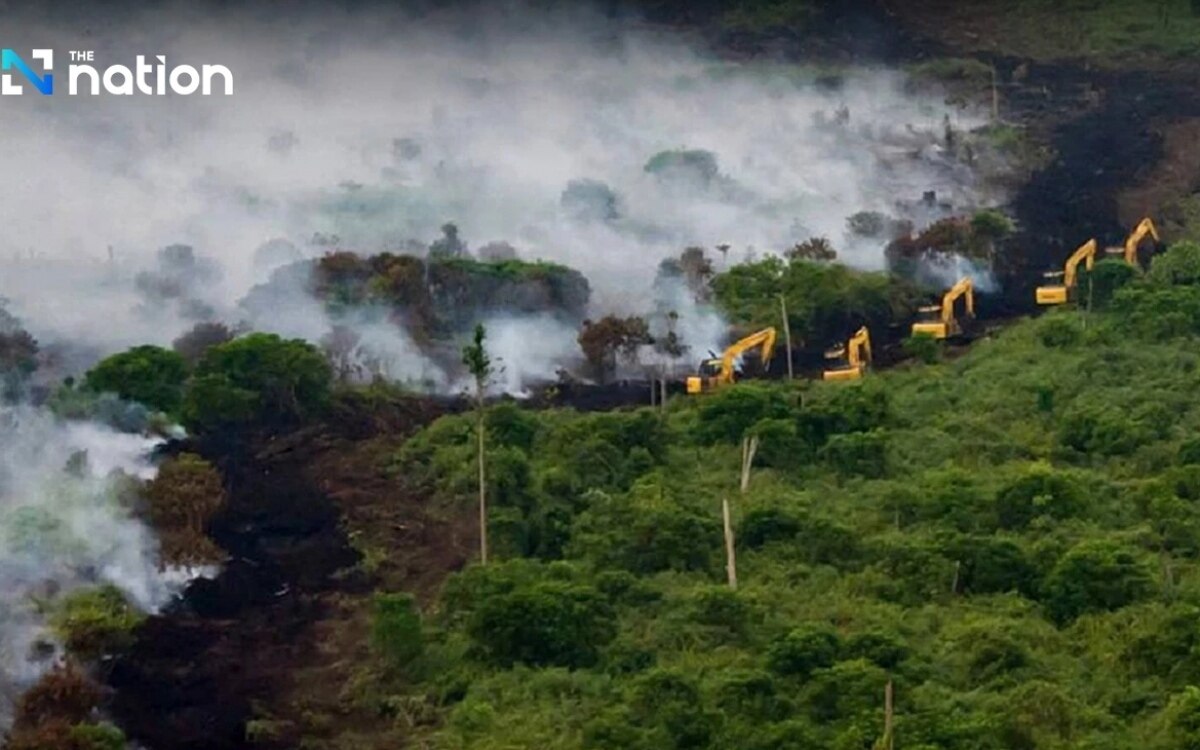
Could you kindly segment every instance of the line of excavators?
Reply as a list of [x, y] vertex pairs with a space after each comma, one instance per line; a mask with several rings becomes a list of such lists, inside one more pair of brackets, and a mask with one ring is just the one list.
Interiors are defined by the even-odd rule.
[[[735, 382], [739, 362], [747, 355], [756, 355], [758, 367], [765, 373], [775, 353], [778, 332], [771, 326], [738, 340], [721, 354], [702, 361], [697, 375], [686, 380], [686, 391], [690, 394], [704, 393]], [[975, 316], [974, 286], [970, 277], [964, 277], [945, 292], [940, 304], [921, 307], [911, 329], [912, 336], [925, 335], [940, 341], [963, 336], [969, 323]], [[842, 345], [826, 350], [822, 379], [828, 381], [856, 380], [862, 378], [872, 361], [870, 333], [863, 325]], [[1063, 270], [1046, 272], [1044, 276], [1050, 283], [1038, 286], [1035, 293], [1037, 304], [1044, 306], [1064, 304], [1073, 296], [1081, 262], [1089, 272], [1093, 269], [1098, 248], [1097, 240], [1091, 239], [1078, 248], [1066, 261]], [[1108, 254], [1121, 254], [1129, 265], [1138, 266], [1138, 252], [1142, 242], [1150, 236], [1156, 243], [1162, 241], [1151, 218], [1144, 218], [1128, 236], [1123, 246], [1105, 249]], [[958, 315], [956, 302], [963, 300], [963, 315]]]
[[[1035, 289], [1036, 304], [1044, 306], [1066, 304], [1074, 294], [1078, 275], [1078, 267], [1082, 262], [1088, 272], [1093, 269], [1099, 245], [1095, 239], [1090, 239], [1078, 248], [1067, 260], [1062, 271], [1048, 271], [1043, 275], [1049, 282]], [[1126, 263], [1135, 267], [1139, 266], [1138, 252], [1142, 242], [1149, 236], [1157, 243], [1162, 241], [1153, 220], [1147, 217], [1143, 219], [1128, 236], [1123, 246], [1106, 248], [1106, 253], [1113, 255], [1122, 255]]]

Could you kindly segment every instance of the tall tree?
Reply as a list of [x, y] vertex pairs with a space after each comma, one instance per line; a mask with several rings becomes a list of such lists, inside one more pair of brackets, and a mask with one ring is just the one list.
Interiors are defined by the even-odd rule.
[[486, 474], [485, 465], [485, 420], [484, 397], [489, 377], [492, 372], [492, 364], [485, 347], [486, 329], [482, 324], [476, 324], [472, 343], [463, 348], [462, 361], [474, 378], [476, 389], [476, 417], [479, 508], [480, 540], [480, 563], [486, 565], [488, 557], [487, 524]]

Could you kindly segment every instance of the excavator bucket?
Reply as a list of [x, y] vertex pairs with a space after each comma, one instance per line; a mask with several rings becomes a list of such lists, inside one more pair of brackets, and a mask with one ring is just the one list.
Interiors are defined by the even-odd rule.
[[1036, 301], [1038, 305], [1056, 305], [1065, 304], [1068, 300], [1068, 291], [1066, 287], [1060, 285], [1058, 286], [1045, 286], [1037, 287], [1036, 292]]

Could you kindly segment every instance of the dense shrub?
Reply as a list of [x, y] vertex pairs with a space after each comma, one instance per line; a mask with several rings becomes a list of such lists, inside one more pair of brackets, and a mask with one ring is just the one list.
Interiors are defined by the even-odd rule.
[[139, 346], [122, 353], [108, 357], [89, 370], [85, 377], [85, 386], [92, 391], [114, 393], [124, 399], [137, 402], [164, 412], [175, 412], [181, 406], [184, 383], [188, 376], [188, 367], [183, 357], [172, 351], [154, 346]]
[[1193, 285], [1200, 284], [1200, 244], [1188, 241], [1173, 244], [1167, 252], [1156, 256], [1152, 259], [1148, 278], [1155, 283], [1171, 285]]
[[767, 649], [767, 664], [774, 673], [781, 675], [806, 677], [817, 669], [831, 666], [839, 657], [841, 646], [840, 638], [832, 629], [820, 627], [808, 626], [795, 629], [772, 642]]
[[1071, 475], [1054, 471], [1047, 466], [1035, 465], [1010, 482], [997, 493], [995, 500], [995, 508], [999, 524], [1003, 528], [1014, 529], [1023, 528], [1036, 517], [1044, 515], [1060, 519], [1076, 515], [1084, 509], [1086, 498], [1086, 491], [1079, 481]]
[[120, 590], [113, 586], [107, 585], [94, 588], [81, 590], [68, 596], [53, 615], [52, 622], [55, 630], [72, 653], [80, 658], [89, 660], [119, 653], [134, 643], [134, 630], [145, 618], [127, 600]]
[[871, 432], [836, 435], [832, 436], [821, 450], [819, 455], [832, 469], [845, 476], [859, 476], [871, 478], [881, 478], [887, 474], [887, 439], [884, 431], [876, 430]]
[[424, 645], [420, 613], [413, 597], [408, 594], [390, 594], [378, 593], [374, 596], [372, 616], [372, 644], [385, 661], [396, 667], [404, 667], [421, 655]]
[[317, 348], [302, 340], [285, 340], [272, 334], [255, 333], [208, 349], [197, 367], [195, 378], [188, 389], [183, 406], [183, 418], [189, 426], [204, 428], [234, 426], [251, 422], [293, 422], [319, 413], [328, 403], [331, 391], [332, 373], [329, 364]]
[[785, 394], [780, 389], [755, 385], [737, 385], [722, 390], [709, 396], [699, 408], [699, 425], [696, 437], [704, 443], [729, 442], [739, 442], [748, 431], [765, 420], [775, 420], [789, 417], [791, 407]]
[[1071, 549], [1059, 560], [1045, 582], [1043, 600], [1051, 616], [1058, 622], [1066, 622], [1088, 612], [1114, 610], [1148, 596], [1153, 588], [1153, 578], [1147, 566], [1136, 551], [1124, 545], [1104, 539], [1083, 541]]
[[594, 664], [602, 647], [615, 636], [612, 610], [605, 597], [591, 586], [548, 580], [516, 587], [509, 592], [485, 598], [476, 608], [468, 626], [468, 632], [490, 661], [503, 666], [521, 663], [537, 666], [554, 665], [575, 668]]

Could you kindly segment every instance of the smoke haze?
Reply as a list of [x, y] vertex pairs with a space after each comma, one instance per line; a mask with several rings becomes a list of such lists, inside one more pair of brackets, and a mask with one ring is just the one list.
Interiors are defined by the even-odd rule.
[[[581, 270], [592, 284], [592, 314], [645, 314], [656, 265], [690, 245], [730, 244], [729, 263], [823, 234], [856, 266], [882, 267], [882, 241], [850, 237], [845, 218], [864, 209], [902, 215], [896, 200], [916, 200], [928, 189], [960, 207], [990, 201], [970, 171], [940, 152], [944, 117], [961, 130], [981, 123], [971, 113], [948, 107], [935, 95], [909, 93], [900, 74], [867, 68], [831, 75], [797, 66], [725, 64], [674, 39], [581, 10], [533, 13], [508, 5], [409, 15], [394, 10], [322, 11], [298, 5], [283, 16], [251, 10], [204, 12], [185, 4], [160, 4], [145, 10], [47, 20], [19, 17], [8, 29], [12, 43], [59, 50], [58, 71], [65, 84], [66, 50], [94, 49], [98, 68], [163, 53], [171, 64], [224, 64], [235, 73], [233, 97], [26, 96], [5, 103], [0, 160], [9, 176], [0, 186], [5, 231], [0, 239], [0, 290], [39, 339], [84, 341], [100, 354], [138, 343], [168, 343], [199, 317], [239, 319], [238, 299], [287, 259], [318, 256], [333, 245], [363, 253], [402, 250], [437, 238], [441, 224], [453, 220], [472, 249], [497, 241], [509, 242], [523, 259], [551, 259]], [[182, 242], [220, 269], [188, 291], [188, 305], [163, 304], [139, 289], [138, 274], [155, 268], [157, 249]], [[509, 371], [548, 376], [559, 353], [575, 348], [572, 332], [547, 325], [554, 346], [507, 353]], [[329, 321], [283, 319], [293, 311], [276, 309], [251, 318], [251, 326], [321, 338]], [[681, 325], [718, 338], [689, 341], [699, 351], [718, 347], [721, 328], [702, 321], [704, 310], [680, 309]], [[713, 158], [646, 169], [654, 155], [679, 148], [708, 152]], [[401, 332], [389, 345], [375, 329], [371, 338], [394, 357], [413, 354]], [[409, 365], [402, 374], [430, 379], [426, 365]]]

